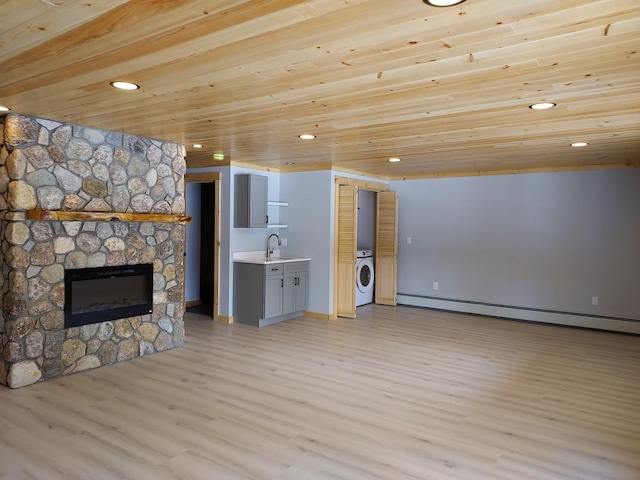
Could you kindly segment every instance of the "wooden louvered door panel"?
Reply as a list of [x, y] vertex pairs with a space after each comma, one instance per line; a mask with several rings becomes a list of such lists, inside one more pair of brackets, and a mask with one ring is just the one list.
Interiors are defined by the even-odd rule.
[[337, 315], [342, 317], [355, 318], [356, 314], [356, 249], [357, 221], [357, 187], [348, 185], [337, 185], [338, 218], [336, 231], [337, 261], [336, 287], [337, 303]]
[[377, 197], [376, 255], [375, 270], [375, 303], [387, 305], [396, 305], [397, 289], [397, 254], [398, 196], [397, 192], [378, 192]]

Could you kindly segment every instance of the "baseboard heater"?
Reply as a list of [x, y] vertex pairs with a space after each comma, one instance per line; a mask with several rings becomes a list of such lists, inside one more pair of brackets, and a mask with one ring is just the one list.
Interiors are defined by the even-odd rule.
[[402, 305], [413, 306], [495, 317], [545, 323], [586, 328], [622, 332], [627, 333], [640, 334], [640, 321], [629, 319], [595, 316], [509, 306], [489, 304], [477, 302], [446, 299], [405, 294], [397, 294], [397, 303]]

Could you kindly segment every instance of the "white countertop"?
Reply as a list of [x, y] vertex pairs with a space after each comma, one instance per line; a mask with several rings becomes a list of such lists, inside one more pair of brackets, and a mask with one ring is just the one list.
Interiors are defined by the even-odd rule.
[[303, 261], [310, 261], [310, 257], [290, 256], [281, 256], [278, 251], [274, 252], [268, 260], [264, 251], [254, 252], [233, 252], [233, 262], [260, 264], [266, 264], [285, 263]]

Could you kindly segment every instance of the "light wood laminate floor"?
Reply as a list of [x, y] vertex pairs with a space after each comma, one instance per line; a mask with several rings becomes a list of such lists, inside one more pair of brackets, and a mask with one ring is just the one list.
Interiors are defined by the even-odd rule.
[[371, 479], [546, 479], [640, 480], [640, 337], [526, 323], [411, 308], [372, 306], [359, 307], [357, 320], [326, 321], [302, 318], [258, 329], [250, 326], [216, 324], [195, 315], [187, 315], [185, 344], [183, 348], [15, 390], [0, 387], [0, 479], [276, 479], [280, 480]]

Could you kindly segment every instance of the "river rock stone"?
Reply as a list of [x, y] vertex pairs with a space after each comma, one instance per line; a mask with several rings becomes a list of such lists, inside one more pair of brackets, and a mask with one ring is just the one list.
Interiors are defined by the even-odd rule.
[[134, 358], [139, 355], [139, 346], [138, 342], [134, 338], [130, 338], [119, 343], [117, 355], [117, 361], [119, 362], [129, 360]]
[[34, 240], [41, 242], [49, 241], [55, 237], [55, 233], [51, 223], [47, 222], [31, 222], [31, 232]]
[[8, 190], [8, 186], [11, 179], [10, 179], [6, 165], [2, 164], [0, 166], [0, 194], [5, 194]]
[[84, 179], [92, 175], [92, 170], [90, 165], [86, 161], [78, 160], [69, 160], [67, 163], [67, 168], [72, 172]]
[[3, 301], [3, 313], [6, 320], [6, 325], [7, 333], [9, 330], [8, 319], [20, 317], [27, 309], [27, 305], [25, 299], [21, 295], [17, 295], [10, 292], [5, 295]]
[[44, 350], [44, 334], [40, 331], [32, 331], [25, 339], [26, 354], [27, 358], [34, 358], [38, 357], [42, 355]]
[[75, 193], [79, 192], [82, 186], [82, 179], [78, 176], [60, 165], [56, 165], [54, 168], [53, 173], [57, 180], [58, 185], [67, 193]]
[[[93, 154], [93, 159], [100, 164], [104, 165], [108, 165], [112, 162], [113, 158], [113, 148], [107, 145], [99, 145], [95, 150]], [[96, 174], [95, 169], [96, 165], [94, 165], [94, 174]], [[97, 174], [96, 177], [101, 178]], [[102, 178], [105, 180], [107, 178]]]
[[20, 295], [26, 293], [26, 288], [27, 282], [24, 273], [17, 271], [11, 271], [9, 274], [9, 291], [15, 294]]
[[103, 199], [99, 198], [92, 198], [85, 207], [87, 211], [110, 212], [112, 207]]
[[121, 164], [114, 161], [109, 166], [109, 172], [113, 185], [123, 185], [127, 183], [128, 178], [127, 173], [125, 167]]
[[151, 145], [147, 150], [147, 158], [149, 162], [152, 167], [156, 167], [160, 163], [162, 159], [162, 150], [155, 145]]
[[158, 335], [154, 343], [154, 348], [155, 346], [156, 351], [162, 351], [167, 350], [173, 347], [171, 334], [170, 336], [166, 331], [161, 331]]
[[55, 260], [55, 256], [53, 248], [53, 245], [50, 241], [45, 243], [39, 243], [35, 245], [31, 253], [31, 265], [43, 266], [53, 264]]
[[63, 265], [59, 264], [53, 264], [46, 267], [42, 269], [41, 276], [42, 280], [50, 284], [55, 284], [64, 280], [64, 276], [65, 274]]
[[62, 330], [64, 327], [64, 312], [60, 310], [54, 309], [56, 310], [51, 309], [43, 314], [39, 319], [41, 327], [47, 330]]
[[42, 301], [31, 304], [28, 308], [28, 314], [36, 318], [40, 318], [44, 313], [51, 311], [54, 307], [50, 302], [46, 301]]
[[44, 186], [56, 186], [56, 180], [52, 173], [47, 170], [43, 169], [38, 169], [26, 175], [25, 180], [32, 186], [36, 188]]
[[19, 211], [36, 209], [37, 203], [36, 197], [34, 189], [24, 181], [18, 180], [9, 183], [7, 199], [7, 203], [12, 210], [17, 210]]
[[114, 332], [114, 324], [111, 322], [105, 322], [100, 324], [97, 333], [97, 338], [102, 341], [106, 341], [112, 337]]
[[112, 341], [105, 341], [100, 347], [97, 352], [100, 359], [102, 363], [106, 365], [114, 363], [116, 361], [117, 351], [117, 345]]
[[55, 186], [45, 186], [37, 188], [36, 193], [38, 202], [41, 208], [47, 210], [58, 210], [62, 207], [65, 196], [63, 192], [59, 188]]
[[87, 255], [83, 252], [77, 251], [73, 251], [68, 254], [65, 259], [65, 268], [70, 269], [82, 268], [86, 268], [87, 264]]
[[170, 318], [166, 316], [162, 316], [158, 322], [158, 326], [163, 330], [168, 333], [172, 333], [173, 331], [173, 325]]
[[3, 352], [3, 358], [8, 362], [15, 363], [25, 359], [25, 353], [22, 344], [17, 342], [9, 341], [6, 345]]
[[31, 360], [20, 362], [10, 366], [7, 381], [8, 386], [12, 388], [18, 388], [33, 384], [40, 380], [42, 377], [42, 373], [35, 362]]
[[155, 352], [155, 349], [153, 344], [145, 340], [141, 340], [139, 343], [139, 348], [140, 356], [151, 354]]
[[106, 265], [106, 254], [103, 252], [95, 252], [97, 253], [90, 254], [87, 258], [87, 267], [92, 268], [101, 267]]
[[47, 149], [52, 160], [56, 163], [63, 163], [65, 160], [65, 155], [63, 150], [59, 147], [55, 145], [51, 145], [47, 147]]
[[8, 242], [15, 245], [23, 245], [29, 238], [30, 234], [29, 229], [26, 224], [17, 222], [11, 222], [7, 225], [6, 230], [5, 237]]
[[94, 179], [87, 178], [83, 182], [83, 190], [88, 194], [93, 197], [97, 197], [104, 198], [107, 194], [107, 186], [105, 182], [94, 178]]
[[38, 138], [39, 125], [34, 119], [26, 116], [9, 114], [5, 119], [4, 132], [4, 142], [9, 146], [13, 148], [35, 143]]
[[72, 136], [72, 129], [71, 125], [62, 125], [54, 130], [51, 134], [50, 139], [53, 144], [61, 148], [64, 148], [70, 140]]
[[110, 251], [122, 251], [125, 249], [125, 245], [122, 239], [116, 237], [112, 237], [105, 240], [104, 243], [105, 248]]
[[64, 283], [60, 282], [52, 287], [49, 296], [49, 300], [56, 306], [60, 308], [64, 307], [65, 296]]
[[97, 252], [100, 248], [102, 242], [100, 240], [96, 235], [91, 233], [84, 232], [77, 235], [76, 241], [77, 247], [81, 250], [86, 253], [92, 253]]
[[68, 366], [72, 364], [86, 354], [86, 344], [79, 339], [69, 339], [64, 342], [62, 348], [61, 359], [64, 365]]
[[67, 194], [64, 198], [62, 205], [62, 209], [66, 211], [82, 211], [89, 201], [85, 199], [76, 194]]
[[6, 161], [6, 165], [7, 173], [11, 181], [12, 180], [21, 180], [25, 176], [27, 164], [27, 159], [22, 150], [15, 149], [9, 156]]
[[153, 198], [148, 195], [144, 194], [139, 194], [131, 197], [131, 207], [135, 213], [150, 213], [154, 204]]
[[140, 334], [143, 339], [153, 343], [158, 335], [159, 329], [157, 325], [152, 323], [142, 323], [138, 330]]
[[86, 355], [79, 359], [76, 364], [68, 373], [76, 373], [100, 367], [101, 363], [100, 359], [94, 355]]
[[128, 319], [120, 319], [115, 321], [114, 320], [115, 333], [118, 337], [123, 338], [128, 338], [133, 335], [134, 331]]
[[65, 152], [68, 158], [82, 160], [86, 161], [90, 159], [93, 154], [93, 149], [90, 143], [85, 140], [77, 138], [72, 138], [68, 143], [66, 147]]
[[36, 145], [29, 147], [22, 150], [22, 154], [25, 156], [28, 163], [33, 169], [45, 169], [51, 166], [54, 162], [50, 155], [48, 150], [44, 147], [40, 145]]
[[54, 239], [53, 247], [55, 254], [65, 254], [70, 252], [75, 249], [75, 243], [73, 238], [67, 237], [58, 237]]
[[99, 324], [87, 324], [89, 325], [84, 325], [80, 327], [80, 336], [82, 340], [87, 341], [94, 337], [97, 333], [99, 326]]
[[25, 336], [32, 331], [35, 325], [35, 319], [32, 317], [22, 317], [15, 320], [6, 320], [6, 330], [7, 336], [10, 341], [17, 341]]
[[120, 212], [125, 212], [128, 210], [130, 201], [130, 195], [126, 186], [122, 185], [118, 185], [113, 188], [113, 192], [111, 198], [111, 202], [113, 207], [115, 211]]
[[28, 280], [28, 293], [30, 301], [38, 301], [44, 296], [48, 294], [52, 286], [44, 280], [39, 276]]

